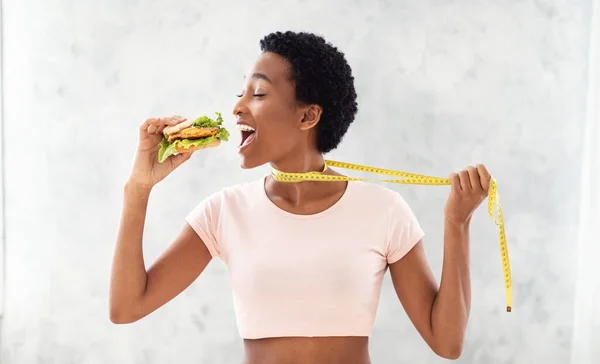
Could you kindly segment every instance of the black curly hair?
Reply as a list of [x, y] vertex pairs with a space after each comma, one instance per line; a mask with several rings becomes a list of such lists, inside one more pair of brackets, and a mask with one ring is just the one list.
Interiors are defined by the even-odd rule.
[[292, 67], [291, 79], [295, 86], [297, 100], [304, 104], [316, 104], [321, 106], [322, 110], [321, 120], [317, 126], [317, 148], [322, 153], [327, 153], [337, 148], [354, 119], [358, 109], [356, 101], [357, 97], [351, 68], [345, 58], [344, 54], [322, 37], [311, 33], [286, 31], [288, 32], [275, 32], [267, 35], [260, 41], [261, 51], [275, 53], [287, 59]]

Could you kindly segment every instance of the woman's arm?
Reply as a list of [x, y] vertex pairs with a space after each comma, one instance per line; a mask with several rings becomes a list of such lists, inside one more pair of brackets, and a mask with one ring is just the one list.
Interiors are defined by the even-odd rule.
[[124, 203], [113, 261], [110, 289], [110, 318], [113, 323], [121, 324], [134, 322], [144, 317], [157, 309], [178, 295], [198, 277], [210, 261], [211, 256], [206, 246], [190, 226], [187, 223], [171, 245], [146, 272], [142, 246], [144, 225], [150, 192], [150, 188], [133, 184], [127, 184], [124, 189]]
[[439, 356], [449, 359], [456, 359], [461, 355], [470, 308], [469, 238], [468, 233], [468, 226], [459, 227], [450, 222], [445, 222], [444, 255], [441, 285], [439, 289], [425, 255], [422, 240], [405, 257], [390, 265], [390, 272], [396, 293], [410, 319], [420, 334], [433, 351]]
[[136, 321], [152, 312], [176, 296], [194, 281], [204, 269], [212, 257], [206, 246], [190, 226], [186, 225], [172, 244], [147, 272], [145, 267], [142, 244], [144, 227], [149, 197], [153, 187], [190, 158], [191, 153], [185, 153], [170, 157], [162, 163], [158, 163], [158, 153], [163, 136], [162, 131], [165, 127], [176, 125], [187, 120], [179, 115], [163, 118], [150, 118], [140, 125], [138, 145], [132, 170], [124, 189], [123, 203], [111, 274], [109, 304], [111, 321], [115, 323], [128, 323]]
[[420, 334], [435, 353], [447, 359], [455, 359], [461, 356], [471, 303], [470, 268], [470, 244], [469, 229], [472, 214], [488, 194], [491, 177], [484, 166], [480, 165], [476, 167], [470, 167], [457, 174], [451, 174], [452, 187], [445, 209], [444, 236], [444, 253], [441, 282], [439, 289], [425, 256], [422, 241], [418, 242], [414, 248], [398, 261], [390, 264], [390, 272], [397, 295], [408, 315]]
[[190, 284], [205, 268], [211, 257], [202, 241], [189, 226], [185, 227], [170, 247], [147, 272], [144, 264], [142, 244], [148, 201], [152, 188], [190, 158], [191, 152], [170, 157], [162, 163], [158, 163], [158, 153], [163, 136], [162, 132], [164, 128], [184, 122], [185, 118], [178, 116], [162, 118], [150, 118], [139, 126], [139, 139], [133, 166], [124, 190], [124, 197], [119, 230], [114, 254], [110, 286], [110, 320], [116, 323], [127, 323], [135, 321], [147, 315], [177, 295]]

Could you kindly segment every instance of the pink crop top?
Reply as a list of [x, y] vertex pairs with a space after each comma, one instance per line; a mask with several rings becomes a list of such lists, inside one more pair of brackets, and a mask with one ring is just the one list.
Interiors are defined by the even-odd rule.
[[376, 184], [360, 182], [349, 182], [346, 192], [336, 204], [323, 212], [311, 215], [297, 215], [284, 211], [271, 202], [264, 189], [264, 179], [227, 188], [204, 199], [185, 219], [202, 239], [213, 257], [219, 257], [227, 266], [232, 285], [235, 312], [240, 336], [249, 339], [297, 336], [313, 337], [324, 336], [370, 336], [374, 324], [383, 277], [388, 265], [402, 258], [424, 235], [411, 209], [398, 193]]

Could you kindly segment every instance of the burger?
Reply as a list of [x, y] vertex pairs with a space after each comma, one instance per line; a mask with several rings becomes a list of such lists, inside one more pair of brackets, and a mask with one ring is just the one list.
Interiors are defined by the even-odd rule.
[[190, 153], [200, 149], [220, 146], [221, 141], [228, 141], [229, 133], [222, 125], [223, 121], [221, 113], [216, 112], [217, 117], [216, 120], [210, 118], [206, 116], [202, 116], [194, 120], [185, 121], [175, 125], [166, 127], [162, 131], [163, 137], [158, 154], [158, 159], [159, 163], [164, 162], [169, 156], [181, 153]]

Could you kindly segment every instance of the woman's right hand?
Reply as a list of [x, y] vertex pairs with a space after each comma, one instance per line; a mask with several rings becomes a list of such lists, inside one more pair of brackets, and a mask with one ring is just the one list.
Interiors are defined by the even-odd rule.
[[139, 130], [139, 138], [138, 145], [132, 170], [130, 174], [128, 183], [134, 184], [141, 187], [151, 188], [170, 174], [175, 169], [190, 158], [192, 153], [184, 153], [168, 157], [163, 163], [158, 163], [158, 152], [160, 148], [160, 143], [163, 138], [162, 132], [165, 127], [179, 124], [187, 119], [179, 116], [170, 116], [172, 117], [154, 118], [150, 118], [140, 125]]

